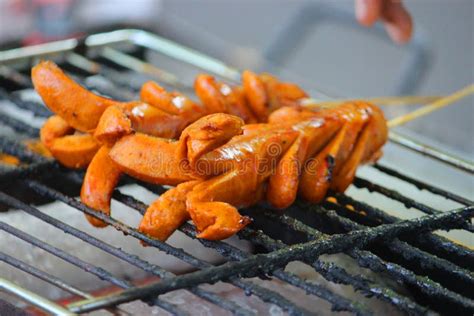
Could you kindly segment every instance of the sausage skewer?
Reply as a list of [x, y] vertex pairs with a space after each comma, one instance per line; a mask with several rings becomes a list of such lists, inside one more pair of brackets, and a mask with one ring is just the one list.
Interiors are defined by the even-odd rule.
[[[178, 92], [168, 92], [154, 82], [146, 82], [141, 89], [141, 101], [119, 102], [94, 95], [71, 80], [55, 64], [44, 62], [33, 68], [33, 79], [36, 88], [47, 104], [57, 115], [47, 121], [41, 132], [41, 140], [58, 160], [69, 167], [85, 167], [90, 161], [81, 192], [81, 199], [88, 206], [109, 214], [111, 195], [122, 173], [156, 184], [176, 185], [150, 205], [139, 227], [141, 231], [161, 240], [165, 239], [185, 221], [191, 217], [202, 239], [224, 239], [234, 234], [250, 222], [249, 218], [239, 214], [238, 209], [266, 200], [276, 208], [285, 208], [294, 202], [298, 194], [308, 200], [319, 203], [326, 195], [328, 190], [343, 192], [352, 182], [358, 165], [377, 160], [381, 155], [380, 149], [387, 139], [387, 122], [378, 108], [366, 102], [347, 102], [335, 108], [305, 108], [298, 104], [307, 97], [306, 93], [294, 84], [281, 82], [268, 74], [258, 75], [248, 71], [242, 74], [243, 87], [234, 87], [218, 82], [211, 76], [201, 75], [196, 78], [195, 90], [203, 105], [195, 103]], [[93, 218], [87, 217], [94, 226], [102, 227], [106, 224]]]
[[[73, 168], [82, 168], [90, 165], [86, 174], [81, 193], [82, 200], [86, 205], [109, 214], [111, 193], [119, 179], [122, 172], [106, 155], [117, 140], [136, 132], [142, 133], [142, 144], [154, 145], [154, 141], [147, 139], [146, 135], [168, 138], [178, 138], [185, 127], [205, 115], [212, 113], [230, 113], [238, 116], [248, 123], [258, 122], [254, 109], [260, 109], [260, 119], [265, 120], [269, 112], [266, 108], [276, 108], [283, 105], [295, 104], [299, 98], [306, 97], [306, 93], [295, 85], [281, 82], [269, 75], [259, 75], [249, 72], [245, 72], [243, 87], [233, 87], [216, 81], [213, 77], [206, 75], [199, 75], [195, 82], [196, 93], [202, 102], [201, 106], [178, 92], [168, 92], [154, 82], [148, 82], [143, 85], [140, 94], [141, 101], [119, 102], [91, 93], [72, 80], [57, 66], [51, 62], [41, 62], [32, 69], [32, 77], [35, 88], [46, 104], [56, 115], [49, 119], [41, 130], [41, 140], [56, 159], [66, 166]], [[137, 177], [149, 181], [174, 185], [190, 178], [182, 172], [173, 172], [162, 179], [163, 167], [160, 163], [152, 166], [156, 174], [143, 176], [145, 169], [151, 165], [140, 164], [137, 157], [138, 172], [132, 173]], [[162, 141], [158, 151], [167, 157], [166, 162], [174, 162], [174, 146]], [[135, 144], [132, 148], [144, 155], [149, 155], [148, 148]], [[88, 218], [94, 226], [103, 227], [106, 223]], [[256, 101], [246, 95], [259, 95], [264, 98]], [[110, 178], [103, 173], [104, 169], [110, 174]]]
[[[241, 131], [223, 145], [200, 156], [195, 164], [194, 171], [202, 179], [194, 179], [177, 186], [172, 193], [163, 195], [149, 207], [140, 225], [139, 230], [163, 241], [190, 216], [199, 232], [198, 237], [208, 239], [224, 239], [234, 234], [250, 222], [248, 218], [238, 214], [238, 208], [246, 207], [265, 200], [275, 207], [284, 208], [293, 203], [299, 193], [304, 199], [319, 203], [330, 189], [341, 192], [352, 182], [356, 169], [359, 164], [377, 159], [380, 155], [380, 149], [387, 139], [387, 128], [381, 111], [373, 105], [361, 102], [343, 104], [339, 108], [316, 112], [293, 108], [282, 108], [270, 115], [268, 124], [242, 125]], [[129, 168], [128, 162], [119, 141], [112, 150], [112, 158], [120, 168]], [[229, 115], [207, 115], [205, 125], [199, 120], [187, 128], [192, 130], [197, 123], [203, 131]], [[281, 115], [280, 111], [285, 113], [292, 112], [291, 122], [281, 123], [273, 122]], [[167, 207], [175, 201], [180, 201], [171, 208]], [[354, 114], [344, 116], [347, 112]]]

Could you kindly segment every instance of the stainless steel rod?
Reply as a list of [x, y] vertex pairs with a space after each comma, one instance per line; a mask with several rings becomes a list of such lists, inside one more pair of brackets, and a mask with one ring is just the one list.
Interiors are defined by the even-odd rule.
[[0, 278], [0, 289], [9, 292], [38, 307], [55, 315], [75, 315], [75, 314], [63, 307], [47, 299], [42, 297], [7, 280]]

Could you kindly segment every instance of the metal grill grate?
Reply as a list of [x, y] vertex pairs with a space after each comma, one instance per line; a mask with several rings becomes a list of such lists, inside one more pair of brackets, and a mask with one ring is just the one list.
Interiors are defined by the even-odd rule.
[[[329, 302], [335, 311], [347, 311], [360, 315], [371, 315], [370, 307], [338, 294], [326, 286], [306, 280], [284, 269], [288, 262], [301, 261], [312, 267], [328, 281], [349, 286], [366, 296], [387, 302], [406, 314], [425, 314], [429, 312], [472, 314], [474, 310], [474, 251], [433, 233], [437, 229], [463, 229], [472, 234], [473, 201], [430, 185], [382, 165], [372, 166], [379, 172], [459, 204], [463, 208], [442, 212], [393, 190], [359, 177], [354, 182], [355, 187], [365, 189], [427, 214], [421, 218], [403, 221], [365, 202], [357, 200], [345, 194], [336, 194], [318, 206], [299, 201], [281, 216], [259, 207], [243, 210], [257, 220], [239, 233], [239, 237], [260, 246], [261, 254], [251, 254], [223, 241], [199, 240], [204, 246], [214, 250], [229, 261], [223, 265], [215, 266], [180, 249], [145, 236], [129, 225], [86, 207], [71, 194], [53, 186], [46, 180], [58, 176], [66, 183], [75, 187], [82, 182], [82, 172], [66, 170], [53, 161], [36, 155], [16, 139], [20, 136], [37, 137], [39, 129], [14, 116], [2, 113], [0, 121], [15, 131], [15, 137], [0, 136], [0, 151], [18, 157], [21, 162], [20, 166], [0, 169], [0, 201], [9, 207], [18, 209], [83, 241], [160, 279], [150, 285], [136, 286], [91, 263], [82, 260], [5, 222], [0, 222], [0, 229], [124, 290], [112, 295], [95, 297], [54, 276], [0, 250], [0, 260], [38, 278], [84, 299], [64, 307], [35, 295], [0, 278], [0, 289], [14, 293], [32, 304], [53, 313], [82, 313], [104, 308], [113, 308], [122, 303], [140, 299], [177, 315], [186, 315], [180, 307], [158, 296], [181, 288], [233, 314], [252, 315], [256, 312], [201, 286], [205, 284], [223, 281], [243, 290], [245, 294], [257, 296], [261, 301], [276, 305], [293, 316], [315, 313], [302, 307], [275, 289], [270, 289], [245, 279], [250, 277], [275, 278]], [[163, 84], [182, 90], [189, 90], [190, 86], [170, 72], [158, 68], [145, 61], [150, 58], [149, 52], [157, 52], [179, 60], [178, 65], [191, 64], [230, 81], [238, 80], [239, 73], [217, 61], [145, 32], [128, 30], [90, 36], [82, 43], [72, 40], [0, 53], [0, 76], [5, 88], [0, 88], [0, 99], [7, 100], [18, 108], [31, 112], [39, 119], [51, 114], [42, 104], [19, 97], [13, 90], [32, 88], [29, 76], [24, 74], [37, 58], [54, 58], [81, 83], [103, 94], [122, 100], [135, 95], [138, 87], [130, 78], [140, 80], [151, 77]], [[60, 201], [79, 211], [100, 219], [128, 236], [139, 240], [194, 267], [196, 271], [181, 275], [176, 275], [44, 213], [25, 197], [34, 195], [49, 201]], [[317, 259], [320, 254], [346, 253], [361, 267], [369, 269], [405, 287], [409, 292], [400, 292], [398, 288], [349, 271], [338, 264]], [[145, 203], [116, 189], [112, 198], [143, 214], [146, 208]], [[165, 189], [126, 178], [124, 183], [135, 183], [158, 195]], [[192, 224], [185, 224], [179, 230], [190, 238], [196, 238]], [[106, 85], [88, 85], [85, 78], [92, 75], [99, 77]], [[12, 179], [27, 190], [25, 195], [16, 194]], [[272, 224], [282, 228], [277, 235], [271, 228]]]

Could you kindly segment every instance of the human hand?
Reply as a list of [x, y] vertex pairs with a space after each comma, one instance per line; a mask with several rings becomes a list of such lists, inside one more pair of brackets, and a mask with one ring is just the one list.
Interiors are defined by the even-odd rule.
[[387, 32], [392, 40], [399, 44], [407, 43], [411, 38], [413, 27], [413, 23], [410, 15], [403, 5], [401, 0], [355, 0], [355, 11], [356, 17], [360, 24], [369, 27], [379, 20], [381, 20], [384, 25]]

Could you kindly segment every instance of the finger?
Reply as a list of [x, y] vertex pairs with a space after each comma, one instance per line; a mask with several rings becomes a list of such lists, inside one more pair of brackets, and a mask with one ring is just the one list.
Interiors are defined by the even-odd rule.
[[360, 24], [367, 26], [372, 26], [379, 18], [381, 13], [382, 7], [382, 0], [355, 0], [355, 11], [356, 17]]
[[384, 22], [385, 28], [390, 37], [397, 43], [401, 44], [405, 43], [410, 40], [412, 34], [413, 28], [413, 23], [410, 15], [401, 2], [399, 1], [387, 0], [389, 1], [385, 1], [382, 10], [382, 18]]

